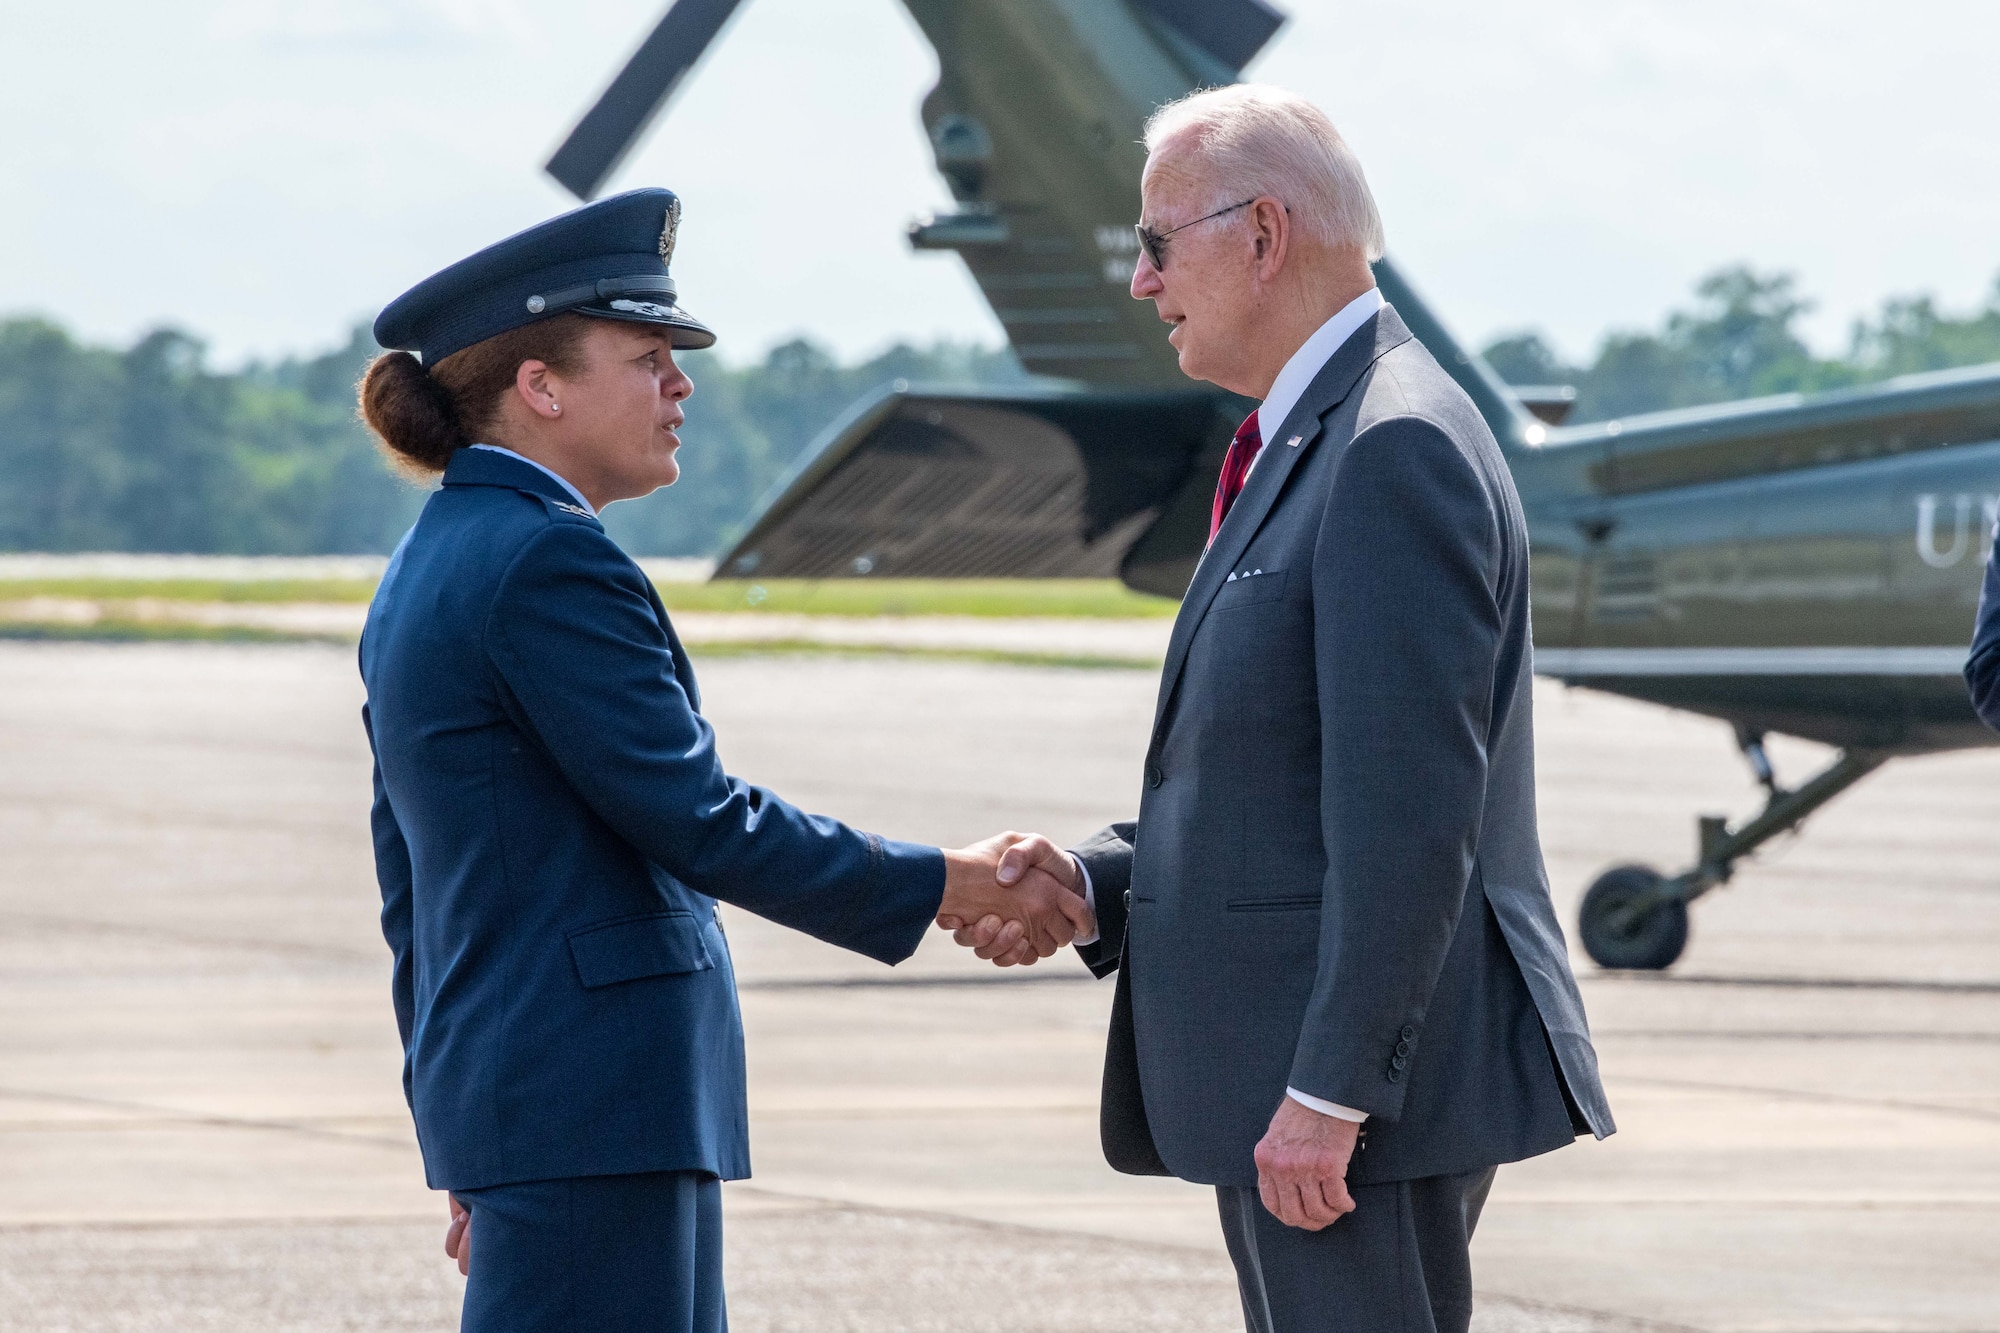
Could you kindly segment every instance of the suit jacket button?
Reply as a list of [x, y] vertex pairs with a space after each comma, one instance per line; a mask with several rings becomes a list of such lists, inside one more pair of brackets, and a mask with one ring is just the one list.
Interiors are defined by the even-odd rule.
[[1387, 1079], [1392, 1083], [1399, 1082], [1401, 1075], [1400, 1070], [1393, 1068], [1388, 1071]]
[[1133, 895], [1132, 890], [1128, 889], [1124, 891], [1122, 896], [1124, 906], [1129, 914], [1133, 900]]
[[1405, 1025], [1400, 1032], [1401, 1039], [1405, 1041], [1413, 1040], [1416, 1035], [1416, 1030], [1413, 1026]]
[[1408, 1040], [1402, 1040], [1397, 1043], [1394, 1049], [1395, 1054], [1401, 1056], [1406, 1056], [1409, 1052], [1410, 1048]]
[[1163, 781], [1163, 774], [1159, 765], [1155, 762], [1149, 761], [1146, 767], [1145, 774], [1147, 785], [1152, 788], [1157, 788], [1161, 786]]
[[1398, 1054], [1392, 1058], [1391, 1065], [1393, 1071], [1399, 1071], [1407, 1067], [1408, 1059], [1407, 1055], [1403, 1054]]

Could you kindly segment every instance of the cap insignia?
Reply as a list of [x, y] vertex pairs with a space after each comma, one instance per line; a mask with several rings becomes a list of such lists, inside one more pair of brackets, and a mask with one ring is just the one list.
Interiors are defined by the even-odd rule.
[[675, 308], [651, 302], [643, 302], [624, 299], [609, 301], [609, 307], [614, 310], [656, 319], [672, 318], [680, 314]]
[[663, 227], [658, 246], [658, 252], [664, 263], [670, 267], [675, 247], [682, 208], [681, 203], [677, 197], [668, 204]]

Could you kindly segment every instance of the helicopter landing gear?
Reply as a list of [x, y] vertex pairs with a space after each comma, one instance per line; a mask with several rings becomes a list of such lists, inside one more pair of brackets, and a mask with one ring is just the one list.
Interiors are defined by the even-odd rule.
[[1601, 875], [1587, 890], [1580, 909], [1579, 928], [1585, 950], [1594, 961], [1604, 968], [1658, 970], [1670, 966], [1684, 949], [1688, 935], [1688, 900], [1671, 891], [1670, 881], [1647, 865], [1619, 865]]
[[1586, 953], [1604, 968], [1660, 970], [1670, 966], [1684, 950], [1688, 933], [1688, 903], [1730, 879], [1737, 861], [1774, 837], [1794, 829], [1821, 806], [1887, 761], [1887, 752], [1862, 749], [1845, 750], [1825, 769], [1794, 790], [1780, 787], [1764, 746], [1764, 733], [1738, 727], [1737, 744], [1768, 795], [1765, 810], [1739, 828], [1731, 830], [1724, 816], [1701, 816], [1698, 822], [1698, 862], [1671, 879], [1641, 864], [1619, 866], [1602, 874], [1587, 890], [1580, 910], [1579, 931]]

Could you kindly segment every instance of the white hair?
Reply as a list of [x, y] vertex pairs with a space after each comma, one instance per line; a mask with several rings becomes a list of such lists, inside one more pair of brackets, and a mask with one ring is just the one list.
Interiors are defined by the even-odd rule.
[[1157, 109], [1146, 123], [1143, 142], [1151, 155], [1168, 145], [1191, 149], [1199, 163], [1200, 181], [1210, 187], [1209, 210], [1224, 208], [1244, 199], [1267, 194], [1286, 204], [1299, 228], [1329, 247], [1359, 249], [1370, 262], [1380, 258], [1384, 248], [1381, 219], [1359, 161], [1325, 113], [1306, 98], [1282, 89], [1263, 85], [1233, 85], [1197, 91]]

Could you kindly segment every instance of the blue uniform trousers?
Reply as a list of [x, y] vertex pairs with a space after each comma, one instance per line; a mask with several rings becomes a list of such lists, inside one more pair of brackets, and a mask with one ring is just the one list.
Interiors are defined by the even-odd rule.
[[727, 1333], [723, 1288], [721, 1194], [717, 1176], [685, 1171], [568, 1178], [453, 1191], [472, 1214], [470, 1271], [460, 1328], [466, 1333]]
[[1473, 1310], [1469, 1242], [1496, 1172], [1491, 1167], [1469, 1173], [1349, 1187], [1357, 1209], [1318, 1233], [1287, 1226], [1264, 1208], [1256, 1187], [1217, 1187], [1226, 1246], [1236, 1267], [1248, 1333], [1466, 1333]]

